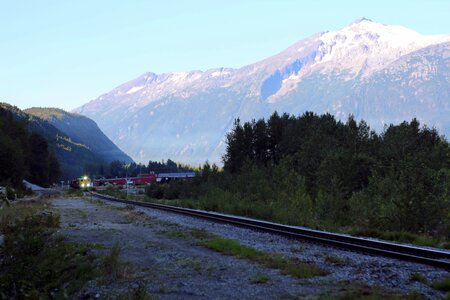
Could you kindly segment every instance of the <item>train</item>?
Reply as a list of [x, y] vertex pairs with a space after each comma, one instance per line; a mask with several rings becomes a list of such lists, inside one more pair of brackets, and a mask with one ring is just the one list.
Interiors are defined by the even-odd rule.
[[72, 180], [70, 186], [77, 189], [82, 188], [95, 187], [113, 185], [117, 186], [134, 185], [138, 186], [141, 185], [147, 185], [153, 183], [163, 183], [172, 181], [177, 180], [183, 180], [190, 179], [196, 176], [196, 172], [180, 172], [176, 173], [163, 173], [155, 174], [157, 173], [140, 174], [135, 177], [117, 178], [105, 178], [95, 179], [91, 181], [88, 176], [83, 176], [77, 179]]
[[103, 178], [94, 180], [93, 186], [117, 185], [128, 185], [126, 184], [135, 185], [144, 185], [149, 184], [155, 181], [156, 181], [157, 175], [158, 174], [150, 173], [148, 174], [140, 174], [136, 177], [118, 178]]
[[70, 186], [73, 188], [79, 189], [80, 188], [88, 188], [92, 186], [92, 182], [88, 176], [82, 176], [81, 178], [75, 179], [70, 182]]

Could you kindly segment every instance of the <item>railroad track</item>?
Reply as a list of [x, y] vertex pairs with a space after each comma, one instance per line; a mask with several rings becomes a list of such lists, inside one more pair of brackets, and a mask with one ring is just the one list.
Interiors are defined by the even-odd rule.
[[436, 249], [430, 249], [382, 241], [368, 239], [304, 228], [280, 224], [248, 218], [222, 214], [218, 213], [171, 206], [159, 204], [126, 200], [100, 194], [93, 192], [89, 192], [94, 196], [105, 200], [161, 210], [192, 216], [209, 220], [216, 222], [220, 222], [277, 234], [293, 238], [326, 245], [338, 248], [362, 253], [399, 259], [412, 262], [424, 264], [445, 269], [450, 271], [450, 252]]

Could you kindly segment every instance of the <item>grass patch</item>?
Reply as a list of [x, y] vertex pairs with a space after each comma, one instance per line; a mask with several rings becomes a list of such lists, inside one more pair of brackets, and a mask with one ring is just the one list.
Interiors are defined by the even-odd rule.
[[334, 299], [340, 299], [344, 300], [357, 299], [376, 300], [381, 299], [388, 300], [411, 299], [411, 300], [426, 299], [422, 295], [412, 292], [408, 294], [398, 294], [392, 291], [382, 287], [378, 286], [371, 286], [355, 282], [343, 281], [339, 283], [340, 289], [336, 294], [332, 295], [323, 295], [318, 298], [323, 300]]
[[134, 206], [133, 209], [126, 208], [121, 212], [123, 216], [129, 220], [131, 222], [142, 222], [147, 221], [150, 219], [144, 212], [140, 211], [134, 210]]
[[76, 212], [79, 214], [80, 218], [85, 219], [89, 218], [88, 217], [88, 215], [84, 210], [78, 209], [76, 209]]
[[117, 222], [111, 222], [114, 224], [123, 224], [124, 225], [134, 223], [131, 221], [119, 221]]
[[190, 231], [190, 235], [195, 238], [201, 240], [203, 240], [208, 239], [213, 237], [213, 235], [207, 231], [203, 229], [193, 229]]
[[163, 230], [159, 232], [162, 235], [169, 238], [182, 239], [187, 239], [189, 236], [188, 232], [180, 230]]
[[341, 266], [346, 265], [350, 262], [346, 259], [344, 259], [340, 257], [333, 255], [327, 255], [324, 260], [326, 262], [335, 265], [339, 265]]
[[196, 272], [200, 272], [203, 268], [204, 263], [202, 261], [194, 259], [188, 258], [184, 258], [177, 260], [176, 264], [181, 267], [195, 270]]
[[131, 264], [125, 263], [120, 260], [120, 255], [121, 251], [120, 247], [117, 245], [110, 250], [110, 253], [103, 258], [103, 263], [104, 279], [109, 282], [125, 280], [131, 278], [134, 273]]
[[426, 284], [427, 284], [428, 281], [426, 277], [425, 277], [420, 273], [418, 272], [414, 272], [410, 274], [410, 281], [420, 282]]
[[240, 258], [255, 260], [261, 258], [265, 258], [266, 254], [265, 253], [250, 247], [239, 244], [238, 242], [234, 240], [217, 237], [206, 241], [205, 245], [209, 248], [222, 253]]
[[192, 238], [201, 241], [201, 242], [207, 239], [210, 239], [214, 237], [214, 236], [207, 231], [203, 229], [182, 230], [179, 226], [176, 226], [170, 225], [169, 226], [175, 228], [173, 229], [162, 230], [158, 232], [166, 237], [180, 239], [188, 239]]
[[79, 189], [69, 188], [70, 189], [65, 192], [66, 196], [71, 197], [82, 197], [84, 194], [83, 190]]
[[163, 284], [158, 288], [158, 293], [166, 293], [168, 291], [167, 287]]
[[118, 198], [122, 199], [126, 199], [126, 193], [121, 191], [119, 188], [119, 187], [112, 186], [108, 186], [106, 189], [102, 190], [98, 190], [97, 192], [101, 194], [107, 195]]
[[267, 283], [270, 279], [270, 278], [267, 274], [259, 272], [256, 275], [251, 278], [250, 279], [250, 283], [255, 284], [262, 284]]
[[293, 253], [303, 253], [305, 249], [304, 250], [304, 246], [293, 246], [295, 247], [291, 247], [290, 250]]
[[450, 277], [447, 278], [441, 281], [434, 282], [431, 284], [432, 288], [446, 292], [450, 292]]
[[125, 206], [110, 206], [111, 209], [119, 211], [126, 211], [129, 209]]
[[286, 258], [280, 255], [266, 253], [250, 247], [239, 244], [237, 241], [220, 237], [216, 237], [204, 241], [204, 245], [208, 248], [222, 253], [255, 262], [270, 268], [279, 269], [284, 273], [297, 278], [308, 278], [316, 276], [321, 276], [329, 274], [328, 272], [312, 264], [306, 263], [294, 258]]
[[40, 202], [30, 201], [26, 202], [18, 202], [13, 205], [0, 209], [0, 232], [5, 232], [6, 228], [15, 224], [17, 220], [22, 220], [28, 217], [32, 216], [45, 209], [49, 207], [45, 202], [39, 201]]
[[85, 245], [91, 249], [103, 250], [107, 248], [106, 247], [104, 244], [98, 243], [88, 243]]
[[104, 201], [105, 200], [103, 200], [96, 198], [87, 198], [86, 200], [92, 204], [100, 206], [104, 206], [106, 205]]
[[420, 246], [443, 247], [444, 245], [438, 241], [433, 239], [428, 236], [416, 234], [408, 232], [385, 232], [377, 230], [358, 230], [356, 231], [351, 231], [350, 233], [357, 236], [378, 238], [381, 239], [401, 243], [405, 243], [412, 244]]
[[317, 276], [327, 275], [329, 273], [315, 265], [307, 263], [295, 258], [286, 258], [280, 255], [266, 253], [250, 247], [239, 244], [237, 241], [214, 236], [205, 230], [194, 229], [189, 231], [183, 230], [169, 230], [159, 232], [163, 235], [170, 238], [185, 239], [193, 238], [197, 240], [201, 246], [205, 246], [210, 249], [229, 255], [256, 262], [270, 268], [279, 269], [284, 273], [297, 278], [307, 278]]
[[150, 294], [149, 295], [147, 291], [144, 283], [140, 282], [137, 287], [130, 287], [127, 292], [117, 298], [119, 300], [149, 300], [153, 299]]

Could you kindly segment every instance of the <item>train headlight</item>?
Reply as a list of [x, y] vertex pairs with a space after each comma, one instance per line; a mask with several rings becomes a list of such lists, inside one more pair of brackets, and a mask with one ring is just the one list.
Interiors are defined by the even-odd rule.
[[85, 186], [84, 182], [83, 184], [82, 182], [81, 187], [84, 188]]

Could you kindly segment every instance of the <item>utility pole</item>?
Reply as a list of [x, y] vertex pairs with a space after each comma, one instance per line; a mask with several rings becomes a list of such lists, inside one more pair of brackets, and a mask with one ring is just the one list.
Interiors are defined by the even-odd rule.
[[124, 166], [126, 170], [126, 199], [128, 199], [128, 168], [129, 168], [131, 164], [124, 164]]

